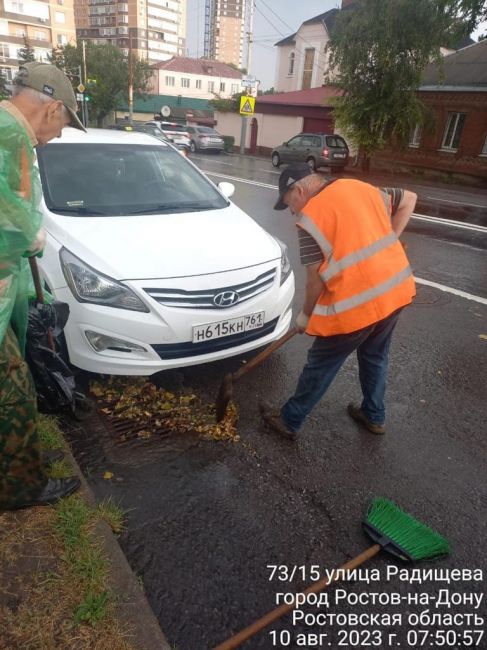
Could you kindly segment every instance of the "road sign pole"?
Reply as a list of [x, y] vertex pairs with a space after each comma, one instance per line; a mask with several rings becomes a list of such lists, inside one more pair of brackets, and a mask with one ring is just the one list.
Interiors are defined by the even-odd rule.
[[245, 144], [246, 140], [247, 124], [247, 116], [243, 115], [242, 116], [241, 130], [240, 141], [240, 154], [245, 154]]

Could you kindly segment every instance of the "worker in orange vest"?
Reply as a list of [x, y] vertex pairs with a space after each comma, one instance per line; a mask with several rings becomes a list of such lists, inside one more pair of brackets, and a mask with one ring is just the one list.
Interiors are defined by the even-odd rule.
[[293, 440], [308, 414], [323, 396], [348, 356], [356, 350], [363, 398], [361, 405], [349, 403], [348, 414], [370, 433], [385, 434], [385, 416], [384, 399], [391, 337], [401, 311], [415, 296], [415, 283], [404, 249], [398, 239], [408, 222], [414, 209], [417, 197], [413, 192], [394, 188], [378, 188], [362, 181], [351, 179], [332, 180], [321, 174], [311, 172], [306, 163], [287, 166], [279, 178], [279, 198], [274, 209], [281, 210], [287, 207], [299, 218], [297, 222], [301, 259], [307, 270], [306, 294], [303, 308], [296, 320], [297, 331], [316, 337], [308, 353], [308, 359], [299, 379], [295, 393], [278, 412], [261, 401], [260, 411], [265, 423], [286, 438]]

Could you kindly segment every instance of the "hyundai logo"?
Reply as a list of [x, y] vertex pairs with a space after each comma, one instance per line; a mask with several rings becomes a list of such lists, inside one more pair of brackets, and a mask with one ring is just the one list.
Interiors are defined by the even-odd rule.
[[229, 307], [235, 304], [239, 301], [239, 294], [234, 291], [224, 291], [219, 293], [214, 296], [213, 301], [214, 305], [221, 308]]

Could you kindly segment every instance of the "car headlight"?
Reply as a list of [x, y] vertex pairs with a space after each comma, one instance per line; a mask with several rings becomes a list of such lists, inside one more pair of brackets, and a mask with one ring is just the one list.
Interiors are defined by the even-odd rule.
[[122, 284], [96, 271], [82, 261], [63, 247], [60, 252], [60, 262], [67, 283], [75, 298], [80, 302], [86, 302], [123, 309], [144, 312], [149, 312], [148, 308], [131, 290]]
[[282, 285], [288, 277], [292, 270], [288, 255], [288, 248], [286, 244], [277, 238], [275, 238], [279, 245], [281, 249], [281, 254], [280, 285]]

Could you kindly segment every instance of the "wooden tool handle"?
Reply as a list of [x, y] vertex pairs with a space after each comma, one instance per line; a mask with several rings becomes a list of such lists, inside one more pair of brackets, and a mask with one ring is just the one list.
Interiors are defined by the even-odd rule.
[[291, 328], [288, 332], [268, 346], [266, 349], [251, 359], [248, 363], [233, 374], [231, 379], [234, 381], [239, 379], [266, 359], [275, 351], [283, 345], [295, 335], [299, 331], [295, 328]]
[[[297, 606], [296, 603], [282, 605], [268, 613], [235, 635], [213, 649], [214, 650], [233, 650], [267, 626], [292, 610]], [[338, 580], [342, 571], [349, 571], [354, 569], [376, 555], [381, 549], [380, 545], [376, 544], [340, 567], [338, 570], [333, 573], [331, 579], [326, 578], [313, 584], [302, 593], [306, 594], [317, 593], [321, 591], [329, 585]]]

